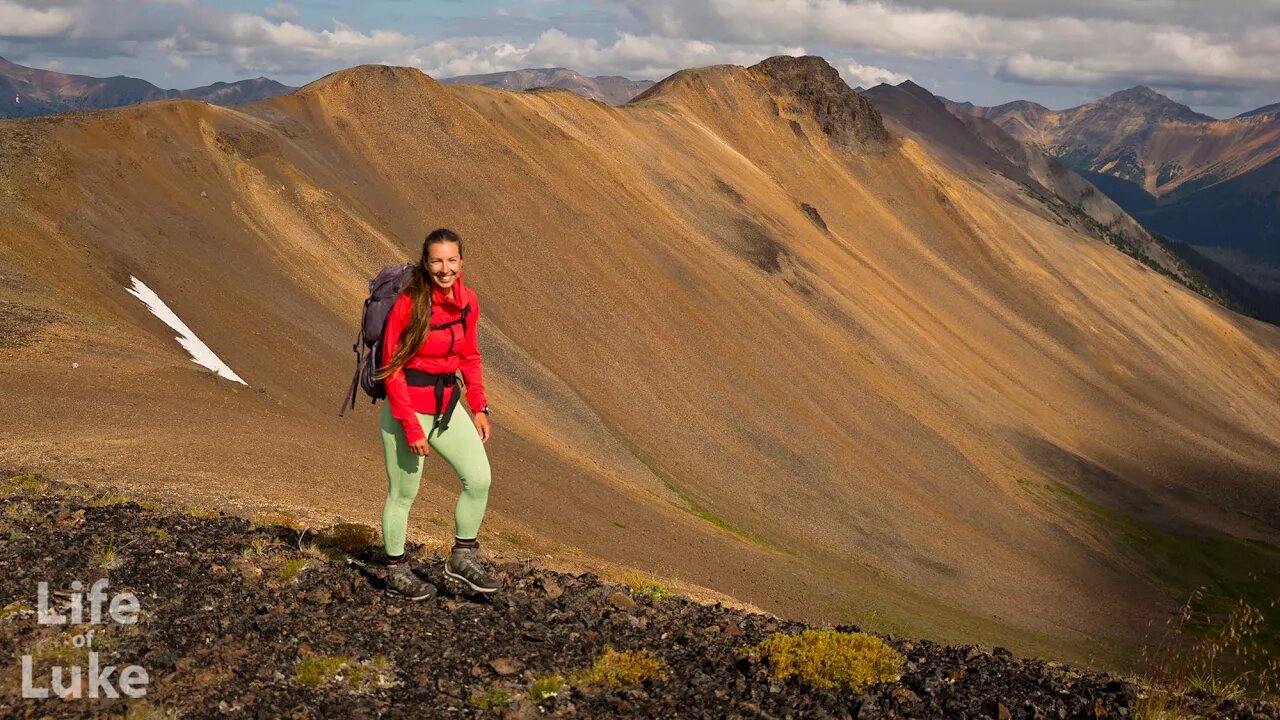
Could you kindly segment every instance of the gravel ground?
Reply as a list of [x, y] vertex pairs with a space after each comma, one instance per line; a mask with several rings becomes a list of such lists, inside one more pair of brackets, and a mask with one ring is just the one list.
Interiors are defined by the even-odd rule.
[[[573, 575], [542, 570], [525, 561], [497, 563], [507, 586], [490, 598], [453, 593], [442, 579], [442, 558], [410, 543], [415, 569], [443, 587], [440, 596], [416, 603], [384, 595], [378, 548], [357, 532], [324, 536], [214, 512], [193, 513], [50, 482], [9, 482], [0, 525], [0, 651], [9, 659], [0, 669], [0, 706], [5, 717], [247, 717], [260, 718], [467, 717], [916, 718], [1128, 718], [1140, 689], [1127, 679], [1042, 660], [1016, 657], [1001, 647], [949, 646], [876, 633], [906, 657], [899, 681], [874, 684], [863, 693], [821, 688], [798, 678], [771, 680], [766, 666], [739, 651], [775, 632], [799, 632], [805, 624], [608, 583], [591, 573]], [[87, 667], [89, 651], [115, 668], [116, 689], [126, 667], [137, 664], [148, 673], [143, 698], [23, 699], [23, 655], [31, 655], [31, 687], [51, 687], [53, 665]], [[87, 626], [37, 623], [38, 583], [48, 582], [50, 606], [66, 615], [75, 580], [84, 594], [100, 578], [108, 579], [107, 596], [128, 590], [138, 598], [137, 622], [98, 624], [88, 648], [76, 646]], [[529, 696], [531, 684], [551, 674], [567, 678], [592, 664], [606, 648], [649, 652], [665, 664], [667, 676], [613, 689], [577, 681], [537, 703]], [[1275, 707], [1256, 700], [1214, 702], [1206, 698], [1197, 712], [1220, 718], [1280, 718]]]

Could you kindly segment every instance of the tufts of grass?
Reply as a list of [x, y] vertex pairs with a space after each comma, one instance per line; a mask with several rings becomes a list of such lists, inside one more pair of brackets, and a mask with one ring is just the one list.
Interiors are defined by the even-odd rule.
[[284, 511], [274, 510], [270, 511], [257, 513], [252, 516], [251, 521], [255, 527], [263, 527], [280, 526], [296, 531], [303, 530], [307, 525], [296, 516]]
[[642, 597], [647, 598], [653, 603], [659, 603], [674, 598], [676, 594], [652, 578], [647, 577], [635, 572], [628, 572], [623, 577], [623, 582], [632, 592], [633, 597]]
[[663, 680], [668, 677], [667, 666], [661, 659], [656, 657], [647, 649], [635, 651], [619, 651], [607, 644], [602, 653], [591, 667], [572, 673], [571, 680], [575, 685], [588, 686], [600, 685], [615, 688], [623, 686], [637, 685], [649, 680]]
[[270, 545], [270, 540], [260, 535], [255, 535], [249, 543], [241, 551], [242, 557], [260, 556], [265, 555]]
[[878, 636], [857, 632], [846, 632], [829, 629], [807, 629], [798, 634], [775, 633], [760, 643], [745, 649], [746, 654], [767, 663], [774, 678], [783, 679], [796, 676], [824, 688], [844, 688], [860, 693], [873, 684], [899, 680], [903, 657]]
[[559, 674], [552, 674], [538, 677], [529, 685], [528, 696], [533, 702], [540, 703], [557, 696], [569, 686]]
[[134, 499], [124, 495], [116, 494], [107, 494], [90, 499], [85, 504], [90, 507], [102, 507], [116, 505], [131, 502], [136, 502]]
[[295, 578], [310, 566], [310, 560], [298, 558], [286, 561], [278, 572], [277, 577], [284, 581], [290, 581]]
[[34, 613], [34, 608], [27, 603], [22, 601], [14, 601], [3, 607], [0, 607], [0, 622], [12, 616], [31, 613]]
[[508, 691], [498, 688], [492, 688], [482, 693], [478, 692], [471, 695], [468, 701], [474, 706], [482, 710], [487, 710], [505, 705], [512, 700], [512, 696]]
[[10, 520], [23, 520], [29, 517], [32, 512], [32, 507], [27, 503], [23, 501], [9, 501], [5, 506], [3, 510], [3, 518]]
[[205, 506], [189, 506], [184, 509], [184, 513], [191, 517], [201, 519], [214, 519], [219, 517], [223, 514], [219, 509]]
[[6, 533], [6, 539], [11, 542], [24, 540], [28, 538], [28, 534], [20, 530], [12, 529]]
[[1264, 613], [1242, 595], [1224, 616], [1214, 611], [1215, 603], [1202, 603], [1206, 588], [1202, 586], [1190, 593], [1176, 616], [1167, 620], [1164, 633], [1157, 644], [1143, 647], [1141, 654], [1143, 668], [1141, 679], [1153, 689], [1148, 702], [1156, 711], [1167, 705], [1176, 708], [1186, 707], [1188, 698], [1210, 698], [1216, 702], [1244, 699], [1252, 695], [1262, 698], [1272, 698], [1277, 690], [1277, 678], [1280, 674], [1280, 662], [1270, 653], [1275, 637], [1269, 630]]
[[376, 688], [387, 688], [398, 684], [389, 659], [385, 656], [378, 656], [369, 660], [356, 664], [350, 664], [344, 669], [345, 681], [356, 689], [364, 690]]
[[0, 494], [6, 495], [21, 494], [33, 494], [43, 490], [47, 487], [47, 483], [31, 475], [19, 475], [8, 478], [0, 484]]
[[158, 540], [164, 540], [168, 539], [169, 535], [168, 531], [157, 526], [149, 526], [145, 528], [146, 532]]
[[175, 710], [169, 710], [155, 706], [143, 700], [139, 701], [130, 702], [126, 713], [123, 720], [175, 720], [180, 717], [179, 713]]
[[302, 552], [315, 559], [322, 561], [341, 560], [347, 557], [347, 553], [337, 548], [325, 544], [313, 542], [304, 542], [301, 547]]
[[532, 539], [520, 532], [512, 531], [500, 531], [497, 533], [498, 537], [514, 546], [519, 547], [526, 548], [531, 546]]
[[358, 523], [338, 523], [320, 531], [316, 542], [322, 546], [338, 550], [344, 553], [358, 553], [367, 549], [374, 544], [377, 537], [377, 531], [371, 526]]
[[335, 656], [319, 654], [304, 654], [299, 657], [295, 671], [294, 680], [304, 687], [314, 688], [330, 683], [340, 683], [353, 690], [360, 691], [392, 687], [397, 684], [390, 660], [385, 656], [378, 656], [369, 660], [358, 662], [353, 658], [346, 656]]
[[1200, 716], [1177, 693], [1161, 688], [1154, 688], [1144, 691], [1140, 691], [1129, 709], [1132, 720], [1198, 720]]
[[124, 560], [118, 550], [112, 545], [108, 545], [98, 549], [94, 553], [91, 560], [93, 566], [109, 570], [118, 568], [123, 564]]
[[48, 662], [52, 665], [64, 667], [76, 665], [83, 667], [87, 665], [89, 649], [85, 647], [77, 647], [74, 643], [74, 635], [66, 634], [56, 634], [45, 636], [36, 642], [30, 652], [34, 663]]

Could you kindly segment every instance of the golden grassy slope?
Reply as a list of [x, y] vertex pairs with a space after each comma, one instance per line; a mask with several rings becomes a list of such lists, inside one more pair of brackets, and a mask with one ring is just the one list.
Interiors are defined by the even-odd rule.
[[[684, 72], [632, 105], [614, 109], [560, 90], [518, 93], [440, 84], [412, 69], [366, 66], [328, 76], [291, 96], [231, 109], [181, 101], [0, 125], [0, 222], [5, 223], [0, 300], [60, 312], [40, 345], [0, 348], [0, 385], [8, 402], [0, 463], [108, 476], [221, 497], [251, 497], [317, 507], [375, 522], [385, 489], [371, 408], [340, 421], [334, 407], [350, 376], [350, 340], [365, 279], [381, 265], [416, 254], [425, 229], [449, 224], [468, 238], [466, 276], [482, 297], [482, 342], [498, 433], [489, 446], [495, 477], [486, 529], [540, 551], [578, 547], [592, 555], [697, 582], [774, 611], [821, 620], [874, 620], [876, 626], [1083, 660], [1090, 654], [1115, 660], [1172, 601], [1156, 564], [1131, 551], [1112, 521], [1068, 494], [1071, 487], [1132, 523], [1195, 524], [1276, 543], [1280, 521], [1280, 329], [1227, 312], [1122, 255], [957, 176], [907, 140], [864, 155], [835, 150], [808, 117], [781, 110], [757, 72], [730, 65]], [[122, 289], [131, 273], [146, 281], [252, 388], [233, 387], [190, 364], [162, 325]], [[414, 513], [418, 531], [443, 538], [457, 480], [436, 458]], [[820, 211], [828, 232], [809, 219], [801, 202]]]

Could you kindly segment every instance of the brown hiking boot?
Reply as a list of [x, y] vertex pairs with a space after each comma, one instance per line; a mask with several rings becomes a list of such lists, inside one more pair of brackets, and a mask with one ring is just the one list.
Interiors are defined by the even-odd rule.
[[413, 600], [419, 600], [436, 596], [438, 588], [433, 584], [422, 580], [410, 567], [409, 561], [386, 565], [386, 592], [390, 595], [396, 595]]
[[478, 546], [469, 548], [455, 547], [445, 565], [444, 574], [448, 577], [465, 584], [474, 591], [482, 593], [492, 593], [498, 590], [502, 585], [501, 581], [491, 574], [479, 558]]

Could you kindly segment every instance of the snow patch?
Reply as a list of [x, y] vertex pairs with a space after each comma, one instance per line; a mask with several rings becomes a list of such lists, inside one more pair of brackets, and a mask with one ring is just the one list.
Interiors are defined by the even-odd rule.
[[192, 361], [213, 371], [224, 378], [247, 385], [244, 381], [221, 360], [205, 343], [201, 341], [153, 291], [141, 281], [131, 275], [133, 288], [125, 288], [127, 292], [139, 298], [154, 315], [180, 334], [174, 338], [192, 355]]

